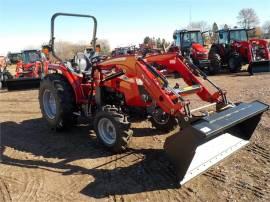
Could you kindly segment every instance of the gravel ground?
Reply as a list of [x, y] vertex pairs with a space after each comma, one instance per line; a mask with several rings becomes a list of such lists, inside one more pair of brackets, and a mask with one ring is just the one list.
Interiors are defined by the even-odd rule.
[[[210, 169], [203, 174], [193, 179], [180, 188], [175, 183], [175, 177], [171, 166], [163, 152], [162, 148], [165, 138], [175, 133], [178, 129], [168, 134], [158, 134], [148, 121], [138, 122], [132, 124], [134, 135], [129, 148], [125, 153], [115, 155], [107, 151], [98, 143], [94, 134], [87, 124], [82, 123], [68, 132], [62, 133], [55, 133], [49, 130], [46, 124], [42, 119], [39, 107], [37, 90], [10, 92], [0, 91], [0, 111], [2, 155], [2, 164], [0, 164], [0, 201], [94, 201], [98, 200], [105, 201], [270, 201], [270, 112], [265, 112], [255, 132], [249, 145]], [[211, 79], [228, 92], [228, 96], [233, 102], [259, 100], [270, 104], [270, 89], [269, 84], [270, 74], [262, 74], [250, 77], [243, 73], [238, 74], [224, 74], [217, 76], [212, 76]], [[190, 97], [192, 103], [199, 103], [197, 97]], [[172, 84], [177, 80], [171, 80]]]

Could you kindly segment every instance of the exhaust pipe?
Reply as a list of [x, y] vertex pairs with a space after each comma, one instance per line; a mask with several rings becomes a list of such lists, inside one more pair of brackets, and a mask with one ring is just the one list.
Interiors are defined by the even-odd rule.
[[270, 106], [258, 101], [255, 101], [251, 103], [242, 103], [236, 106], [203, 118], [194, 122], [189, 126], [185, 128], [181, 131], [167, 138], [164, 145], [165, 150], [175, 167], [179, 183], [182, 185], [189, 180], [205, 171], [212, 166], [249, 143], [249, 141], [261, 118], [262, 114], [269, 109]]
[[15, 79], [10, 79], [6, 80], [6, 86], [9, 91], [16, 90], [22, 90], [33, 89], [37, 89], [39, 88], [41, 79], [39, 78], [19, 78]]

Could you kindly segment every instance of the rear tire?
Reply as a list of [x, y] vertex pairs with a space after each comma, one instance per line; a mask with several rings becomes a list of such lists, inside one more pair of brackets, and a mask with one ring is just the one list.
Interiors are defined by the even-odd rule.
[[228, 61], [228, 66], [231, 73], [236, 73], [241, 71], [242, 63], [241, 65], [241, 60], [240, 56], [236, 55], [234, 55], [230, 57]]
[[103, 109], [97, 113], [94, 119], [94, 129], [98, 139], [102, 144], [112, 151], [117, 153], [125, 150], [127, 147], [130, 139], [133, 134], [133, 132], [130, 128], [130, 124], [127, 120], [127, 118], [119, 109], [115, 107], [110, 105], [107, 105], [101, 108]]
[[59, 131], [60, 130], [66, 129], [73, 125], [77, 123], [77, 117], [73, 113], [75, 110], [75, 100], [73, 90], [68, 82], [62, 75], [58, 74], [49, 74], [41, 81], [39, 93], [39, 98], [40, 108], [43, 116], [47, 121], [51, 128]]
[[221, 58], [219, 54], [215, 53], [210, 53], [209, 56], [210, 63], [208, 69], [210, 75], [214, 75], [220, 72], [221, 68]]

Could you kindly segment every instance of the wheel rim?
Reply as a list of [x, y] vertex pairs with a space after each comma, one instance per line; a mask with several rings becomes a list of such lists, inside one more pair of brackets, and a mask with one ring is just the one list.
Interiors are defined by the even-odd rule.
[[43, 94], [43, 107], [46, 114], [50, 119], [54, 119], [56, 115], [56, 101], [54, 96], [52, 92], [48, 89], [46, 89]]
[[155, 122], [161, 125], [165, 125], [169, 121], [170, 117], [167, 113], [164, 112], [160, 109], [155, 109], [153, 113], [152, 112], [152, 116]]
[[98, 123], [98, 130], [100, 137], [102, 140], [104, 142], [109, 145], [111, 145], [115, 143], [116, 141], [116, 129], [111, 120], [107, 118], [101, 118]]

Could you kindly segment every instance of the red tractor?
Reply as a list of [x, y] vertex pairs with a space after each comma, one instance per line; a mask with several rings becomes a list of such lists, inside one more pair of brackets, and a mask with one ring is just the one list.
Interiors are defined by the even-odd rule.
[[204, 45], [204, 40], [202, 36], [204, 32], [202, 32], [199, 30], [176, 30], [173, 35], [174, 41], [174, 45], [180, 49], [182, 55], [186, 57], [189, 57], [193, 63], [201, 69], [204, 70], [208, 70], [210, 74], [211, 72], [211, 68], [209, 65], [208, 54], [208, 50], [205, 49]]
[[21, 52], [21, 60], [18, 61], [16, 68], [16, 73], [14, 78], [6, 81], [7, 86], [8, 90], [21, 90], [39, 88], [40, 81], [43, 76], [44, 76], [46, 64], [46, 61], [42, 61], [41, 52], [42, 51], [36, 50], [25, 50]]
[[262, 39], [248, 39], [248, 32], [252, 29], [225, 29], [217, 31], [217, 39], [216, 43], [212, 44], [211, 48], [209, 52], [209, 59], [214, 73], [218, 73], [222, 67], [227, 67], [232, 73], [239, 72], [244, 64], [248, 64], [248, 72], [251, 74], [258, 72], [270, 72], [270, 58], [269, 45], [267, 41]]
[[[65, 129], [75, 124], [79, 115], [89, 118], [89, 122], [92, 122], [98, 139], [103, 145], [115, 152], [121, 152], [127, 147], [132, 134], [130, 119], [135, 114], [137, 109], [145, 112], [138, 115], [145, 118], [150, 116], [157, 129], [161, 130], [166, 128], [170, 129], [179, 124], [181, 131], [167, 138], [164, 147], [175, 164], [177, 169], [178, 180], [182, 184], [200, 173], [248, 143], [258, 123], [263, 112], [267, 110], [269, 106], [260, 102], [233, 104], [227, 100], [226, 93], [209, 80], [205, 74], [195, 66], [191, 67], [186, 63], [184, 58], [177, 53], [171, 53], [151, 55], [144, 58], [136, 55], [125, 55], [108, 59], [103, 56], [89, 57], [85, 55], [86, 62], [80, 64], [86, 64], [85, 70], [78, 68], [76, 62], [62, 61], [54, 51], [54, 21], [59, 16], [70, 16], [91, 18], [94, 22], [94, 30], [91, 44], [95, 48], [97, 22], [95, 17], [88, 15], [57, 13], [51, 19], [51, 49], [53, 56], [59, 60], [60, 64], [49, 64], [48, 68], [54, 72], [45, 76], [40, 85], [39, 96], [40, 107], [43, 117], [52, 129]], [[178, 72], [188, 86], [184, 87], [178, 84], [172, 87], [164, 76], [150, 64], [155, 63]], [[194, 94], [204, 101], [211, 103], [192, 110], [187, 97]], [[210, 92], [201, 80], [205, 80], [217, 90]], [[215, 112], [207, 110], [210, 106], [215, 107]], [[198, 77], [192, 72], [197, 71]]]
[[19, 60], [16, 67], [16, 71], [15, 78], [36, 78], [40, 77], [42, 72], [41, 67], [41, 54], [39, 50], [25, 50], [21, 52], [21, 54], [22, 60]]

